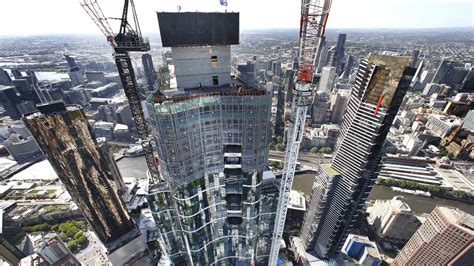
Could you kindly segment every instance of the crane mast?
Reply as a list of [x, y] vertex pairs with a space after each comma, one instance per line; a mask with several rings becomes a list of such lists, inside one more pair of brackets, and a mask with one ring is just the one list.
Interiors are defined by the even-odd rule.
[[300, 145], [303, 137], [307, 110], [313, 99], [313, 86], [312, 84], [316, 60], [322, 37], [324, 36], [325, 28], [332, 0], [302, 0], [301, 9], [298, 67], [296, 76], [297, 80], [293, 91], [294, 99], [292, 103], [286, 150], [285, 153], [285, 162], [280, 186], [279, 197], [269, 261], [269, 265], [276, 265], [277, 261], [286, 218], [287, 210], [290, 198], [290, 192], [292, 187]]
[[[151, 143], [150, 134], [148, 127], [145, 121], [144, 115], [139, 96], [138, 87], [132, 63], [128, 52], [143, 52], [151, 50], [148, 40], [142, 37], [133, 0], [125, 0], [122, 15], [120, 19], [120, 29], [118, 35], [114, 33], [96, 0], [82, 0], [81, 5], [93, 21], [107, 38], [107, 40], [114, 50], [114, 57], [125, 94], [127, 98], [135, 125], [140, 139], [140, 143], [143, 148], [150, 176], [149, 181], [151, 185], [159, 180], [159, 174]], [[129, 23], [128, 16], [130, 6], [133, 18], [133, 24]]]

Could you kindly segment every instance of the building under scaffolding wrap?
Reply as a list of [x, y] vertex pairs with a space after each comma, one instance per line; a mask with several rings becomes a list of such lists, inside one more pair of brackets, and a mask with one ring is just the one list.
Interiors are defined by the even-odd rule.
[[131, 217], [128, 213], [125, 204], [118, 194], [116, 185], [121, 179], [117, 174], [115, 162], [109, 159], [109, 155], [106, 151], [105, 144], [97, 142], [82, 108], [78, 106], [65, 106], [61, 101], [49, 104], [38, 106], [39, 111], [25, 117], [24, 121], [58, 175], [61, 181], [99, 238], [107, 248], [109, 252], [113, 252], [119, 247], [140, 235]]
[[[197, 82], [205, 85], [208, 80], [215, 81], [213, 71], [219, 77], [217, 85], [186, 88], [182, 84], [189, 84], [189, 78], [177, 79], [178, 88], [148, 100], [148, 111], [160, 161], [160, 175], [166, 183], [150, 187], [149, 204], [159, 231], [159, 240], [165, 252], [174, 264], [215, 265], [235, 265], [239, 263], [267, 265], [278, 193], [273, 177], [268, 178], [267, 166], [268, 150], [270, 139], [271, 95], [262, 90], [250, 87], [235, 79], [230, 79], [230, 61], [225, 59], [230, 57], [230, 44], [235, 44], [235, 39], [225, 40], [218, 44], [200, 42], [207, 36], [198, 36], [199, 44], [193, 44], [193, 40], [186, 39], [185, 44], [180, 45], [179, 38], [172, 40], [162, 28], [161, 14], [176, 21], [185, 21], [194, 16], [203, 16], [202, 20], [221, 25], [220, 20], [237, 23], [225, 25], [231, 31], [238, 27], [238, 14], [230, 13], [232, 19], [226, 19], [226, 13], [158, 13], [162, 38], [172, 45], [173, 58], [179, 58], [183, 61], [175, 63], [175, 70], [185, 63], [188, 69], [194, 69]], [[177, 24], [171, 27], [176, 33], [192, 34], [182, 29], [185, 25]], [[185, 60], [190, 56], [198, 56], [197, 66], [189, 65], [192, 60]], [[206, 57], [196, 51], [205, 51]], [[207, 33], [212, 35], [212, 28]], [[176, 44], [180, 49], [173, 49]]]

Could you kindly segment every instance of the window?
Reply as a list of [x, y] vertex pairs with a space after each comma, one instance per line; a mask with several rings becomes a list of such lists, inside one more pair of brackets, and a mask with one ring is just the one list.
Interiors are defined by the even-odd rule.
[[219, 80], [218, 76], [213, 76], [212, 78], [213, 84], [214, 86], [218, 86], [219, 84]]
[[211, 56], [211, 65], [213, 68], [217, 68], [218, 66], [218, 61], [217, 56]]

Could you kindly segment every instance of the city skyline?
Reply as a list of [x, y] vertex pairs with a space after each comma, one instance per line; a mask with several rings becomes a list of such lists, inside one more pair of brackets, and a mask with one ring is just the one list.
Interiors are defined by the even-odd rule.
[[[474, 260], [474, 105], [473, 4], [466, 0], [302, 0], [298, 1], [198, 0], [147, 1], [143, 0], [16, 0], [3, 4], [0, 19], [5, 25], [0, 31], [0, 220], [0, 262], [7, 261], [7, 265], [60, 264], [68, 258], [75, 265], [320, 265], [386, 265], [431, 264], [463, 265]], [[107, 17], [115, 33], [102, 23]], [[21, 36], [1, 35], [10, 31]]]
[[[425, 0], [403, 1], [386, 0], [382, 1], [366, 0], [356, 1], [340, 0], [332, 2], [332, 11], [328, 21], [328, 29], [375, 29], [380, 28], [403, 29], [415, 29], [465, 27], [470, 28], [474, 27], [474, 4], [467, 0], [439, 0], [431, 1]], [[137, 12], [140, 16], [140, 21], [143, 32], [159, 32], [158, 26], [156, 22], [156, 12], [176, 12], [179, 5], [182, 12], [191, 12], [195, 11], [208, 12], [239, 12], [243, 18], [240, 26], [242, 30], [268, 29], [294, 29], [299, 27], [299, 5], [289, 1], [283, 1], [277, 4], [272, 1], [266, 0], [255, 2], [245, 1], [228, 1], [228, 7], [221, 6], [217, 0], [191, 1], [187, 0], [175, 1], [165, 3], [137, 1]], [[0, 28], [0, 36], [20, 36], [54, 34], [98, 34], [96, 27], [89, 20], [80, 6], [79, 1], [58, 1], [50, 0], [40, 1], [21, 0], [4, 2], [0, 14], [0, 22], [4, 25], [10, 25], [15, 20], [14, 26]], [[121, 12], [122, 4], [115, 4], [110, 0], [99, 1], [107, 17], [117, 17]], [[119, 28], [112, 19], [111, 23], [114, 30]], [[54, 5], [54, 8], [44, 8]]]

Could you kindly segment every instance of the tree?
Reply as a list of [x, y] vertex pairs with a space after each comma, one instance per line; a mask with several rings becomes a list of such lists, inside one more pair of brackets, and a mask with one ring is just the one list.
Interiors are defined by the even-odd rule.
[[44, 223], [40, 224], [38, 224], [30, 227], [28, 231], [33, 232], [43, 231], [47, 231], [51, 228], [50, 227], [48, 224]]
[[78, 221], [76, 220], [71, 222], [77, 227], [82, 230], [86, 230], [87, 229], [87, 225], [85, 221], [80, 220]]
[[452, 194], [455, 198], [463, 198], [467, 196], [467, 193], [465, 191], [459, 190], [454, 190], [453, 189]]
[[75, 240], [78, 245], [82, 247], [83, 246], [88, 242], [87, 238], [83, 235], [82, 236]]
[[70, 250], [73, 250], [77, 248], [78, 247], [78, 243], [74, 240], [70, 240], [72, 241], [68, 241], [67, 244], [67, 245]]
[[276, 150], [280, 151], [284, 151], [285, 150], [285, 146], [281, 143], [280, 143], [276, 145], [275, 146]]
[[310, 153], [315, 154], [319, 153], [318, 152], [318, 148], [317, 147], [313, 147], [310, 149]]
[[268, 165], [269, 163], [269, 167], [270, 165], [272, 168], [276, 168], [278, 164], [276, 161], [269, 161]]
[[276, 139], [277, 143], [279, 143], [283, 144], [283, 137], [281, 136], [277, 136]]
[[324, 147], [320, 148], [319, 152], [321, 153], [330, 154], [332, 151], [333, 150], [329, 147]]
[[65, 233], [61, 232], [59, 235], [59, 237], [60, 237], [62, 241], [67, 242], [69, 238], [68, 237]]
[[279, 169], [283, 169], [284, 167], [284, 162], [278, 162], [278, 167]]
[[80, 231], [76, 233], [76, 234], [72, 237], [76, 240], [83, 236], [83, 235], [82, 231]]

